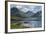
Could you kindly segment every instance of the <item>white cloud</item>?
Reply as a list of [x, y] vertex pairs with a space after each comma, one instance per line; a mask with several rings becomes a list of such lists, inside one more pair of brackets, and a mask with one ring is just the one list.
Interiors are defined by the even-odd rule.
[[23, 7], [21, 6], [15, 6], [20, 9], [21, 8]]

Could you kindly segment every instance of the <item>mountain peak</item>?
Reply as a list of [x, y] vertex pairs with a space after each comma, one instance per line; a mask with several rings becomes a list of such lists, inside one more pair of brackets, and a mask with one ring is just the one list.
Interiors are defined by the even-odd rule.
[[32, 11], [29, 11], [25, 13], [29, 15], [27, 16], [32, 16], [34, 13]]

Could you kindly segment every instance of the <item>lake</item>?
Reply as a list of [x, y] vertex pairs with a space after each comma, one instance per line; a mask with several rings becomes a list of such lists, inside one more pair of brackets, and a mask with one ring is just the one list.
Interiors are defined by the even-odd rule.
[[[18, 19], [18, 22], [22, 23], [23, 26], [29, 26], [27, 27], [37, 28], [42, 26], [42, 23], [40, 18], [20, 18], [22, 19]], [[12, 20], [15, 21], [17, 20]]]

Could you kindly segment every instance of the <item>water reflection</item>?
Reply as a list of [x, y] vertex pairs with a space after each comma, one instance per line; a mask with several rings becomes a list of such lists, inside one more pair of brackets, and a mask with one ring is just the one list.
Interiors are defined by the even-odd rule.
[[37, 27], [41, 27], [41, 21], [31, 21], [32, 25], [32, 27], [35, 27], [33, 28]]
[[37, 18], [26, 18], [21, 20], [24, 20], [19, 22], [23, 23], [24, 27], [25, 26], [31, 27], [32, 25], [32, 28], [37, 28], [42, 26], [41, 19]]
[[11, 23], [20, 23], [24, 26], [33, 28], [37, 28], [42, 27], [42, 24], [41, 19], [37, 18], [23, 18], [21, 19], [17, 20], [19, 21], [15, 20], [11, 20], [14, 22]]

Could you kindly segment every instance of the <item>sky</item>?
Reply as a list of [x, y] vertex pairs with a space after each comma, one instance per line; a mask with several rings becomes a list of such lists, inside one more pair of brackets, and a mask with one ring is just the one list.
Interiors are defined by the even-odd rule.
[[41, 6], [29, 5], [19, 5], [11, 4], [10, 7], [13, 8], [11, 7], [16, 7], [20, 10], [24, 12], [31, 11], [35, 13], [43, 9], [42, 8]]

